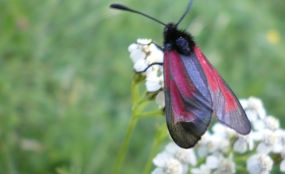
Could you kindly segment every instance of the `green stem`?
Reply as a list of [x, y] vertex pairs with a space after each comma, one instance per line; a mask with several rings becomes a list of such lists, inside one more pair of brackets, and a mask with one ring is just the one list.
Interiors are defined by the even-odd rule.
[[127, 133], [122, 146], [119, 153], [116, 163], [116, 164], [112, 172], [113, 174], [117, 174], [119, 171], [121, 167], [125, 157], [128, 146], [130, 141], [131, 135], [137, 122], [138, 118], [132, 117], [132, 118], [129, 124]]
[[247, 171], [244, 167], [240, 166], [237, 166], [236, 168], [239, 172], [243, 173], [247, 173]]
[[159, 115], [163, 115], [163, 113], [161, 109], [158, 110], [149, 112], [147, 112], [139, 114], [138, 114], [135, 116], [139, 118], [146, 117], [155, 116]]
[[131, 89], [132, 91], [131, 92], [133, 105], [135, 101], [136, 104], [137, 103], [139, 94], [138, 85], [138, 84], [133, 81], [132, 84]]
[[251, 156], [257, 153], [254, 151], [250, 151], [252, 152], [242, 155], [244, 156], [237, 157], [233, 160], [236, 162], [241, 162], [245, 161]]

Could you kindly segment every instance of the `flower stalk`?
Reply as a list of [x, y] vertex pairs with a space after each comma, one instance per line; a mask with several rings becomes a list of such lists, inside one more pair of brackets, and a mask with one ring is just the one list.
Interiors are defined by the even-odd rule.
[[[126, 155], [127, 151], [130, 141], [132, 133], [134, 129], [139, 118], [148, 117], [157, 115], [161, 115], [164, 113], [161, 109], [153, 111], [147, 112], [143, 112], [143, 111], [149, 103], [149, 101], [145, 98], [147, 97], [140, 97], [139, 84], [139, 82], [138, 82], [134, 79], [132, 83], [132, 88], [131, 86], [132, 94], [132, 103], [133, 103], [131, 120], [130, 120], [124, 140], [119, 152], [116, 162], [116, 163], [113, 169], [112, 173], [115, 174], [119, 173], [120, 170]], [[162, 138], [161, 128], [159, 129], [158, 129], [153, 148], [152, 153], [158, 152], [157, 151], [157, 149], [160, 142]], [[164, 127], [164, 135], [166, 131]], [[151, 166], [151, 162], [150, 165], [148, 166]]]

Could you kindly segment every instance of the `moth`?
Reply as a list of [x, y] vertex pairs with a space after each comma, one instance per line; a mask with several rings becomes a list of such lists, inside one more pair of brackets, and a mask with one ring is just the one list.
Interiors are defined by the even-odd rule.
[[212, 115], [215, 115], [219, 122], [231, 128], [240, 134], [247, 135], [251, 130], [251, 125], [239, 101], [233, 92], [217, 71], [211, 64], [204, 55], [193, 39], [192, 35], [184, 31], [177, 29], [178, 25], [186, 15], [192, 6], [193, 0], [190, 0], [186, 10], [182, 16], [176, 24], [172, 23], [166, 24], [148, 15], [119, 4], [113, 4], [109, 7], [117, 9], [123, 10], [139, 14], [151, 19], [165, 26], [163, 33], [164, 39], [163, 49], [164, 55], [164, 59], [163, 63], [152, 63], [149, 67], [155, 64], [161, 64], [163, 67], [165, 103], [165, 108], [167, 127], [172, 138], [176, 144], [183, 148], [191, 148], [196, 144], [207, 129], [211, 121]]

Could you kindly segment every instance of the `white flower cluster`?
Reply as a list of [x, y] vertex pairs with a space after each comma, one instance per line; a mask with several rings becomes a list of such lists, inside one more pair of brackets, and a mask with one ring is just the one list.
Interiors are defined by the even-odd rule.
[[[279, 155], [283, 159], [280, 165], [280, 171], [285, 173], [285, 130], [280, 129], [278, 120], [272, 116], [266, 116], [261, 100], [253, 97], [240, 100], [253, 126], [252, 132], [248, 135], [244, 136], [237, 133], [231, 129], [224, 126], [219, 123], [215, 123], [212, 128], [212, 131], [207, 131], [193, 149], [182, 149], [173, 143], [169, 143], [163, 152], [159, 153], [153, 160], [153, 162], [156, 167], [152, 173], [153, 174], [184, 174], [190, 171], [193, 174], [228, 174], [239, 173], [236, 166], [241, 165], [240, 167], [247, 166], [242, 173], [244, 173], [246, 169], [249, 174], [268, 174], [272, 169], [273, 165], [273, 161], [270, 156], [272, 154]], [[203, 162], [197, 164], [197, 160]]]
[[164, 103], [164, 95], [163, 90], [164, 84], [163, 73], [163, 69], [161, 65], [151, 65], [154, 63], [163, 63], [163, 51], [150, 39], [138, 39], [136, 43], [131, 44], [128, 48], [128, 49], [130, 53], [130, 57], [132, 60], [134, 64], [134, 70], [137, 72], [141, 73], [146, 76], [146, 90], [149, 92], [159, 92], [156, 96], [155, 100], [158, 104], [160, 108], [164, 108], [165, 104]]
[[186, 173], [188, 170], [188, 165], [195, 166], [197, 163], [197, 158], [195, 154], [193, 149], [183, 149], [176, 145], [176, 144], [172, 142], [168, 144], [163, 152], [158, 154], [153, 160], [153, 163], [157, 166], [151, 174], [179, 174]]
[[[237, 173], [238, 165], [247, 166], [242, 173], [246, 170], [251, 174], [267, 174], [272, 170], [273, 161], [269, 155], [276, 155], [281, 157], [280, 171], [285, 173], [285, 130], [281, 129], [279, 124], [279, 120], [272, 116], [267, 116], [261, 100], [257, 98], [251, 97], [248, 99], [241, 99], [240, 101], [252, 125], [252, 130], [250, 134], [244, 136], [237, 133], [231, 129], [218, 123], [214, 124], [211, 132], [207, 131], [193, 149], [182, 149], [173, 143], [169, 143], [163, 152], [159, 153], [152, 161], [156, 167], [151, 174], [183, 174], [189, 172], [196, 174], [228, 174]], [[163, 73], [163, 69], [161, 65], [151, 65], [154, 63], [163, 63], [163, 50], [150, 40], [146, 39], [138, 39], [136, 43], [131, 44], [128, 49], [131, 54], [130, 56], [134, 64], [134, 70], [146, 76], [146, 90], [149, 92], [157, 92], [156, 101], [161, 109], [164, 107], [164, 97], [163, 88], [164, 84]]]

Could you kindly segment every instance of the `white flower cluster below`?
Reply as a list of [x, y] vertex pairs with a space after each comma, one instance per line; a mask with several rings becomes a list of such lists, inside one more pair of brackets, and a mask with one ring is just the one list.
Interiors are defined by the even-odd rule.
[[[210, 131], [207, 131], [193, 149], [182, 149], [172, 142], [167, 145], [164, 151], [158, 154], [153, 160], [153, 162], [156, 167], [151, 174], [184, 174], [190, 171], [193, 174], [232, 174], [237, 172], [237, 165], [246, 166], [247, 173], [254, 174], [268, 174], [272, 169], [273, 165], [273, 161], [269, 155], [273, 154], [281, 156], [283, 160], [280, 165], [280, 171], [285, 173], [285, 131], [279, 127], [279, 120], [272, 116], [266, 116], [261, 100], [252, 96], [248, 99], [241, 99], [240, 101], [250, 119], [252, 125], [254, 125], [251, 133], [245, 136], [237, 133], [233, 130], [219, 123], [215, 123]], [[197, 161], [206, 161], [203, 163], [197, 163]]]

